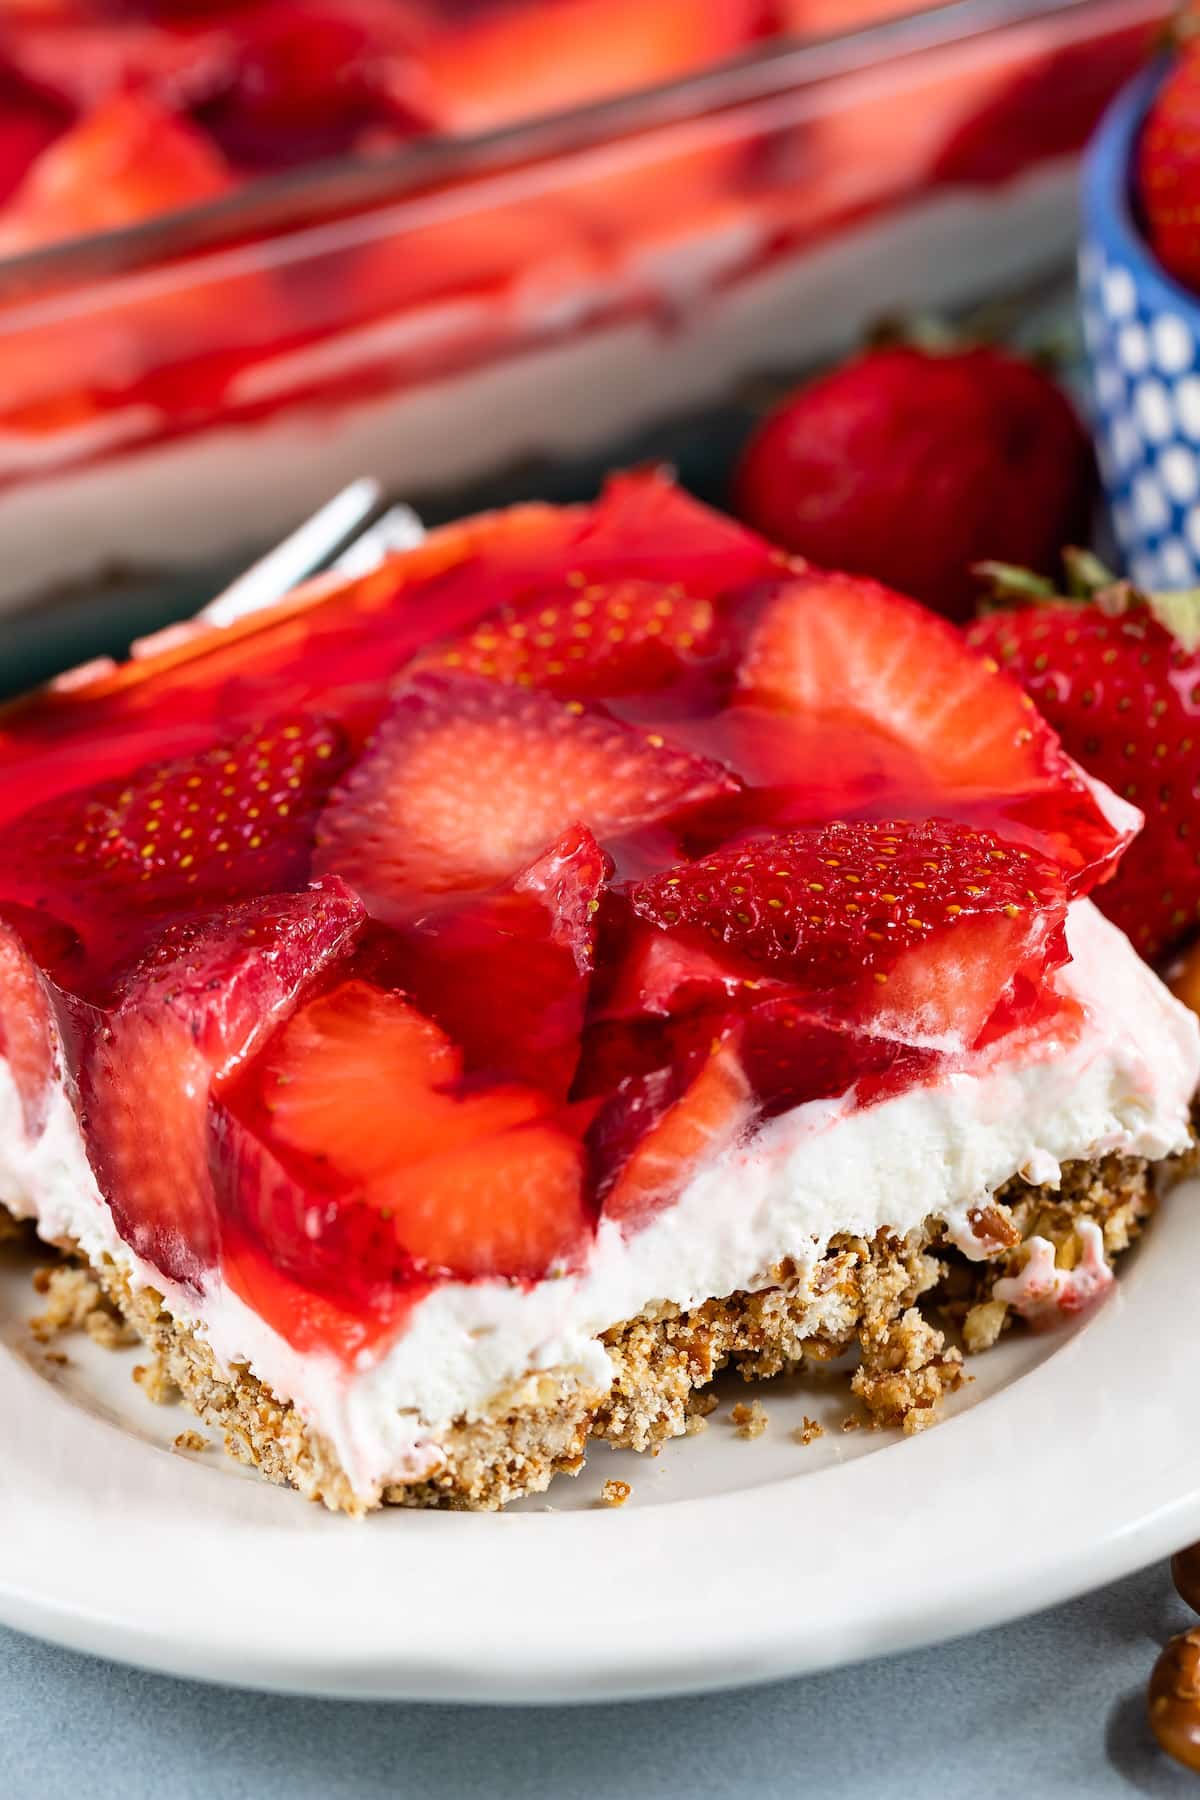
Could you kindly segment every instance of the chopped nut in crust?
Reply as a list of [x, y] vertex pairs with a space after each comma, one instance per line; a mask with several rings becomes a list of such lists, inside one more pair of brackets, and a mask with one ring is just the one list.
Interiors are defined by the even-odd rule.
[[732, 1409], [730, 1416], [739, 1437], [745, 1439], [755, 1439], [762, 1435], [767, 1428], [769, 1415], [760, 1401], [754, 1400], [748, 1403], [736, 1403]]
[[805, 1415], [802, 1422], [801, 1426], [794, 1429], [791, 1435], [794, 1442], [804, 1447], [808, 1447], [812, 1442], [824, 1435], [824, 1429], [818, 1421]]
[[622, 1506], [629, 1500], [632, 1490], [631, 1485], [623, 1480], [615, 1479], [608, 1479], [603, 1484], [600, 1497], [601, 1503], [607, 1507], [617, 1508]]
[[963, 1341], [969, 1353], [976, 1354], [993, 1346], [1000, 1336], [1008, 1316], [1008, 1306], [1001, 1300], [990, 1299], [972, 1306], [966, 1314], [962, 1328]]

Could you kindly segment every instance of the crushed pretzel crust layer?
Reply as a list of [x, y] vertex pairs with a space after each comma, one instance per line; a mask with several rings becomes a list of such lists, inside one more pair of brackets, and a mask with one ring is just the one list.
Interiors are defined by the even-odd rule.
[[1156, 1202], [1151, 1172], [1142, 1160], [1110, 1156], [1094, 1163], [1068, 1164], [1058, 1188], [1033, 1186], [1016, 1177], [981, 1211], [975, 1227], [987, 1259], [969, 1262], [950, 1247], [937, 1218], [906, 1236], [836, 1237], [807, 1277], [790, 1261], [769, 1270], [760, 1289], [712, 1299], [686, 1312], [662, 1304], [602, 1334], [614, 1374], [607, 1392], [584, 1387], [570, 1369], [531, 1373], [493, 1398], [485, 1416], [460, 1418], [440, 1434], [441, 1463], [422, 1480], [357, 1493], [330, 1444], [243, 1365], [221, 1368], [204, 1342], [170, 1316], [155, 1289], [133, 1290], [121, 1271], [107, 1259], [62, 1288], [63, 1321], [96, 1310], [95, 1289], [146, 1344], [156, 1359], [137, 1376], [155, 1400], [178, 1392], [199, 1417], [222, 1433], [229, 1454], [333, 1510], [358, 1515], [384, 1504], [488, 1510], [547, 1487], [556, 1474], [579, 1472], [590, 1436], [639, 1451], [702, 1428], [715, 1400], [703, 1391], [722, 1369], [734, 1368], [748, 1381], [839, 1357], [857, 1344], [860, 1361], [851, 1383], [872, 1424], [919, 1431], [936, 1417], [940, 1400], [965, 1380], [962, 1353], [916, 1304], [920, 1300], [957, 1328], [969, 1350], [988, 1346], [1012, 1323], [1009, 1309], [991, 1296], [995, 1280], [1020, 1270], [1032, 1235], [1049, 1238], [1064, 1269], [1081, 1254], [1075, 1223], [1090, 1218], [1100, 1226], [1109, 1258], [1127, 1248]]

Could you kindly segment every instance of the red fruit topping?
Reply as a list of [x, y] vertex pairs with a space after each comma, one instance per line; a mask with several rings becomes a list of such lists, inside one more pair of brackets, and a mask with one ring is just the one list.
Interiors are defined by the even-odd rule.
[[798, 786], [811, 766], [820, 785], [834, 769], [849, 786], [877, 748], [881, 768], [900, 761], [877, 802], [893, 811], [938, 812], [951, 795], [960, 806], [984, 805], [1018, 835], [1050, 848], [1063, 867], [1077, 871], [1075, 886], [1089, 885], [1129, 840], [1129, 833], [1115, 829], [1019, 686], [966, 646], [957, 631], [912, 602], [862, 578], [814, 572], [792, 580], [767, 606], [751, 638], [738, 676], [742, 699], [757, 706], [785, 711], [796, 728], [793, 746]]
[[123, 1239], [170, 1279], [200, 1285], [218, 1255], [219, 1227], [209, 1172], [208, 1107], [210, 1088], [226, 1081], [258, 1049], [318, 975], [349, 948], [363, 923], [362, 905], [336, 880], [315, 884], [301, 895], [260, 897], [169, 928], [129, 978], [121, 1003], [109, 1013], [76, 1005], [80, 1115], [90, 1162]]
[[468, 1073], [525, 1082], [563, 1100], [575, 1073], [595, 955], [596, 917], [609, 863], [589, 831], [576, 825], [505, 890], [419, 922], [394, 958], [397, 978], [417, 1004], [463, 1048]]
[[1192, 290], [1200, 287], [1200, 156], [1196, 155], [1200, 125], [1200, 46], [1185, 44], [1150, 108], [1141, 136], [1137, 159], [1137, 184], [1147, 234], [1160, 262], [1179, 281]]
[[38, 1135], [44, 1123], [51, 1084], [57, 1071], [57, 1033], [45, 981], [15, 931], [0, 918], [0, 1057], [5, 1063], [19, 1095], [25, 1131], [30, 1138]]
[[272, 1175], [256, 1188], [237, 1187], [228, 1201], [292, 1276], [358, 1293], [426, 1271], [534, 1278], [573, 1257], [587, 1231], [580, 1145], [552, 1119], [544, 1095], [518, 1085], [463, 1091], [461, 1057], [444, 1033], [398, 995], [352, 980], [305, 1008], [275, 1038], [235, 1104], [263, 1123], [272, 1147], [291, 1158], [300, 1173], [287, 1183]]
[[144, 94], [116, 94], [61, 137], [38, 159], [7, 207], [0, 228], [0, 251], [9, 254], [29, 250], [57, 240], [116, 229], [157, 213], [215, 198], [232, 187], [232, 176], [220, 154], [201, 133]]
[[36, 159], [72, 122], [72, 110], [52, 93], [24, 79], [18, 71], [0, 60], [0, 203], [4, 203], [19, 185]]
[[235, 163], [251, 168], [275, 168], [395, 142], [433, 126], [431, 116], [413, 102], [408, 39], [399, 10], [369, 11], [360, 7], [328, 8], [308, 3], [258, 5], [239, 23], [237, 53], [229, 59], [225, 79], [191, 111]]
[[1061, 544], [1085, 539], [1095, 483], [1089, 441], [1064, 395], [1045, 374], [1009, 353], [987, 348], [933, 354], [909, 346], [871, 351], [794, 393], [759, 429], [745, 452], [735, 484], [737, 511], [768, 537], [819, 564], [872, 576], [955, 617], [968, 617], [977, 592], [972, 564], [988, 556], [1044, 569], [1055, 566]]
[[728, 1002], [747, 994], [752, 998], [773, 985], [760, 969], [743, 966], [705, 946], [639, 922], [629, 931], [626, 946], [616, 967], [615, 976], [599, 1010], [604, 1017], [616, 1019], [644, 1016], [670, 1016]]
[[609, 96], [663, 83], [735, 52], [754, 36], [765, 14], [759, 0], [707, 0], [700, 8], [691, 0], [658, 0], [648, 8], [642, 0], [556, 0], [554, 6], [507, 4], [473, 7], [465, 19], [457, 12], [431, 44], [425, 56], [455, 131], [475, 132], [541, 114], [559, 112]]
[[755, 1117], [753, 1094], [735, 1047], [729, 1039], [717, 1039], [680, 1091], [680, 1077], [674, 1069], [631, 1078], [619, 1088], [610, 1106], [594, 1125], [590, 1144], [605, 1216], [616, 1219], [634, 1229], [675, 1199], [696, 1167], [733, 1143]]
[[815, 1016], [802, 1001], [787, 997], [764, 1001], [744, 1014], [740, 1050], [746, 1072], [767, 1116], [817, 1100], [835, 1098], [854, 1090], [854, 1103], [860, 1107], [921, 1081], [936, 1068], [941, 1058], [935, 1049], [902, 1043], [873, 1031], [854, 1030], [843, 1022]]
[[284, 889], [307, 878], [314, 818], [345, 758], [344, 738], [336, 726], [310, 718], [279, 722], [196, 757], [151, 764], [126, 780], [112, 780], [32, 809], [7, 833], [0, 888], [31, 906], [48, 908], [78, 929], [98, 971], [142, 945], [162, 917], [259, 892]]
[[365, 755], [329, 804], [318, 831], [317, 868], [340, 872], [362, 892], [374, 916], [386, 920], [410, 913], [421, 896], [484, 887], [507, 879], [578, 820], [603, 840], [678, 816], [718, 795], [736, 791], [737, 781], [721, 766], [669, 745], [662, 737], [540, 693], [428, 673], [398, 688], [387, 717]]
[[1096, 892], [1096, 901], [1147, 957], [1157, 957], [1200, 923], [1200, 842], [1194, 834], [1195, 798], [1200, 789], [1200, 648], [1185, 646], [1136, 597], [1113, 590], [1102, 604], [1062, 601], [989, 614], [970, 629], [969, 638], [1019, 679], [1083, 766], [1145, 812], [1145, 828], [1126, 853], [1114, 878]]
[[470, 635], [428, 652], [422, 663], [520, 686], [542, 688], [559, 695], [598, 698], [655, 690], [713, 661], [720, 644], [717, 615], [711, 600], [691, 597], [679, 586], [664, 587], [646, 580], [570, 584], [546, 591], [488, 617]]
[[1068, 896], [1058, 867], [981, 829], [938, 821], [837, 823], [729, 849], [634, 885], [630, 896], [636, 913], [666, 930], [695, 932], [800, 983], [809, 995], [838, 995], [837, 1012], [901, 1039], [950, 1037], [971, 1044], [1019, 969], [1062, 961], [1062, 926]]

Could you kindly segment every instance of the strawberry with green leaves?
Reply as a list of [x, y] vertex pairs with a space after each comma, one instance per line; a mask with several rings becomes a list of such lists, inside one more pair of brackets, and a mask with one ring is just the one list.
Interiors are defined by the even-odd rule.
[[1145, 814], [1145, 828], [1125, 855], [1112, 880], [1095, 892], [1098, 905], [1125, 931], [1142, 954], [1154, 960], [1191, 934], [1200, 922], [1200, 594], [1145, 595], [1112, 577], [1089, 555], [1067, 557], [1073, 593], [1055, 594], [1052, 584], [1018, 570], [991, 567], [1001, 604], [969, 628], [968, 639], [1019, 679], [1076, 760]]

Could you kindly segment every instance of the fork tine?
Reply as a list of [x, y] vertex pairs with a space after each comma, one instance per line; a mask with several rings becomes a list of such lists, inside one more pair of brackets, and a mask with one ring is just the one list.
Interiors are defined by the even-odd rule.
[[373, 521], [383, 497], [379, 482], [365, 476], [349, 484], [295, 530], [238, 577], [196, 616], [208, 624], [224, 625], [277, 600], [328, 564]]

